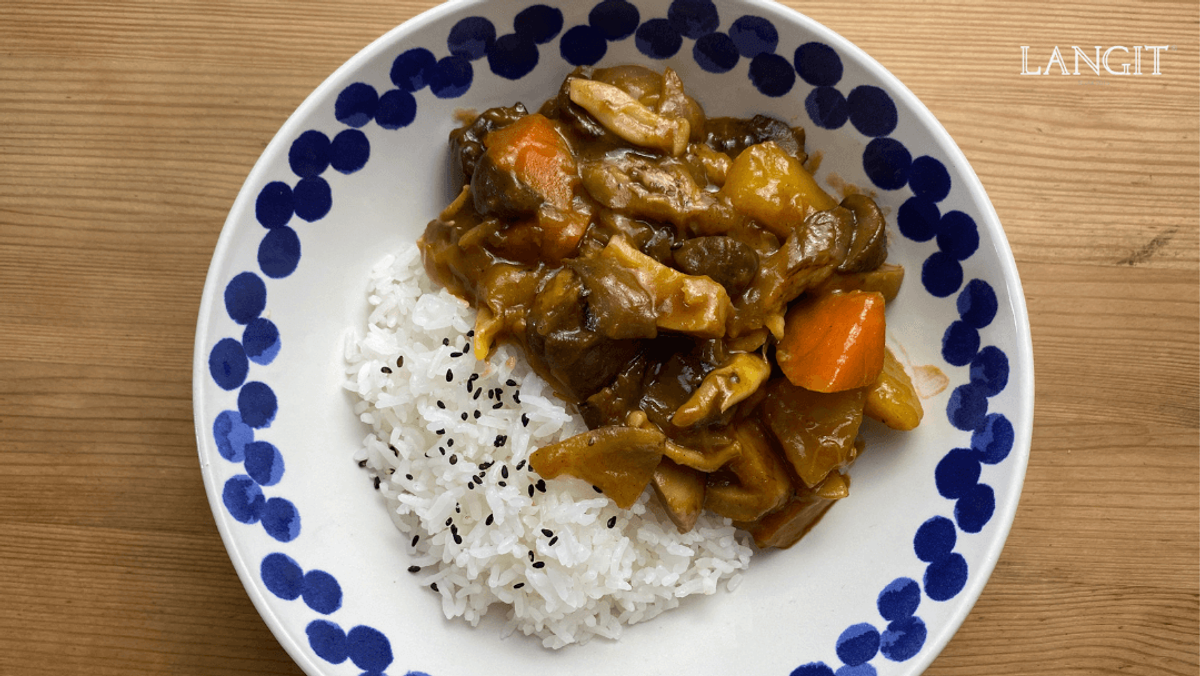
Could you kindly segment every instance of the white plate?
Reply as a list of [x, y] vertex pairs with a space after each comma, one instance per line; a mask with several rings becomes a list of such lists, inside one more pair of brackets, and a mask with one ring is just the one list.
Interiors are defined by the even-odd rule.
[[[403, 24], [357, 54], [321, 85], [283, 126], [250, 174], [229, 215], [211, 263], [198, 321], [194, 368], [194, 406], [200, 461], [216, 522], [247, 592], [281, 643], [308, 674], [595, 674], [916, 674], [932, 661], [968, 613], [996, 563], [1017, 506], [1028, 457], [1033, 399], [1031, 342], [1024, 300], [1011, 253], [993, 208], [964, 156], [926, 108], [879, 64], [833, 32], [781, 6], [754, 1], [652, 0], [532, 4], [506, 1], [448, 3]], [[853, 468], [854, 494], [831, 511], [798, 547], [757, 555], [738, 590], [690, 600], [657, 620], [630, 628], [618, 642], [598, 640], [552, 653], [524, 635], [501, 640], [498, 620], [474, 628], [442, 618], [439, 600], [408, 576], [404, 542], [353, 456], [366, 433], [341, 386], [345, 331], [366, 322], [365, 286], [369, 270], [382, 256], [413, 240], [454, 194], [446, 140], [457, 111], [523, 102], [533, 109], [553, 93], [574, 62], [631, 63], [673, 67], [710, 115], [770, 114], [807, 129], [808, 151], [823, 153], [818, 179], [867, 187], [889, 215], [892, 261], [905, 265], [909, 278], [889, 313], [889, 337], [915, 365], [936, 365], [950, 385], [925, 403], [927, 415], [919, 430], [904, 435], [873, 429], [870, 450]]]

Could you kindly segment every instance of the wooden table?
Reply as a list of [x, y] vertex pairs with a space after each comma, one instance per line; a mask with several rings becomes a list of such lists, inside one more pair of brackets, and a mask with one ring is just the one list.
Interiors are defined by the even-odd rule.
[[[218, 537], [201, 481], [192, 422], [191, 370], [194, 329], [206, 270], [227, 211], [257, 156], [295, 107], [341, 63], [383, 32], [434, 3], [421, 0], [182, 2], [178, 0], [3, 0], [0, 14], [0, 674], [300, 674], [252, 607]], [[1200, 245], [1198, 14], [1194, 1], [840, 2], [821, 0], [793, 5], [858, 44], [906, 83], [932, 110], [962, 147], [992, 198], [1015, 252], [1031, 314], [1037, 375], [1035, 432], [1025, 489], [1008, 544], [980, 601], [929, 674], [1196, 674], [1200, 616], [1198, 465], [1198, 253]], [[1022, 75], [1021, 45], [1030, 46], [1029, 69], [1044, 65], [1057, 44], [1072, 67], [1071, 45], [1162, 45], [1160, 75], [1102, 76]]]

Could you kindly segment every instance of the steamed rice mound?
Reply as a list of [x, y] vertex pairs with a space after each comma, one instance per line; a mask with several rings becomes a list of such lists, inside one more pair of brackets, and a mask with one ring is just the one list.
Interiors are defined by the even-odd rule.
[[546, 648], [585, 643], [596, 635], [617, 639], [625, 625], [644, 621], [678, 605], [681, 598], [735, 587], [753, 552], [726, 519], [705, 513], [691, 532], [681, 535], [645, 492], [631, 510], [624, 510], [579, 479], [542, 480], [528, 465], [528, 456], [540, 447], [587, 430], [579, 416], [568, 411], [526, 363], [520, 350], [501, 344], [486, 363], [473, 358], [471, 339], [476, 312], [465, 302], [434, 286], [423, 271], [416, 245], [383, 260], [372, 270], [368, 296], [371, 311], [364, 335], [360, 328], [346, 344], [347, 388], [358, 396], [354, 412], [372, 429], [355, 457], [371, 474], [397, 527], [408, 537], [413, 581], [439, 595], [446, 618], [461, 617], [473, 626], [498, 602], [507, 614], [504, 635], [517, 631], [540, 637]]

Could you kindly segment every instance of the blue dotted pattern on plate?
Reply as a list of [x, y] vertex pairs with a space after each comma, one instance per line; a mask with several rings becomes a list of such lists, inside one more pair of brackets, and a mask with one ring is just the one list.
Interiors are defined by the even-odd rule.
[[[345, 87], [334, 101], [334, 117], [347, 127], [333, 136], [308, 129], [293, 140], [287, 157], [295, 179], [270, 181], [259, 190], [254, 216], [265, 230], [256, 255], [260, 270], [238, 273], [225, 285], [224, 302], [229, 318], [244, 328], [241, 336], [218, 339], [208, 358], [213, 383], [225, 391], [237, 390], [237, 410], [223, 410], [213, 421], [212, 434], [221, 457], [245, 469], [225, 482], [221, 500], [232, 517], [243, 524], [260, 524], [273, 539], [285, 544], [300, 536], [301, 520], [294, 503], [263, 491], [280, 483], [285, 471], [284, 452], [255, 435], [271, 426], [280, 403], [268, 384], [248, 379], [251, 365], [270, 365], [282, 348], [278, 328], [262, 315], [267, 306], [267, 279], [283, 279], [297, 270], [302, 256], [301, 239], [292, 221], [317, 222], [332, 210], [332, 191], [322, 175], [329, 170], [349, 175], [363, 168], [370, 159], [370, 143], [362, 128], [373, 122], [387, 131], [406, 127], [417, 118], [417, 93], [427, 87], [435, 98], [456, 98], [468, 92], [474, 80], [474, 63], [484, 58], [493, 74], [514, 81], [530, 73], [538, 63], [540, 47], [559, 37], [560, 56], [572, 65], [593, 65], [605, 56], [609, 42], [633, 38], [637, 49], [652, 60], [673, 57], [691, 39], [693, 60], [706, 72], [727, 74], [746, 58], [749, 82], [763, 95], [777, 98], [791, 93], [799, 79], [812, 87], [803, 100], [805, 111], [815, 126], [835, 130], [848, 123], [869, 140], [862, 155], [863, 169], [876, 188], [889, 191], [908, 187], [912, 193], [896, 213], [900, 234], [914, 242], [937, 242], [921, 267], [921, 286], [935, 298], [955, 297], [959, 318], [944, 330], [941, 356], [952, 366], [969, 367], [969, 380], [952, 391], [946, 413], [953, 427], [971, 433], [969, 447], [948, 450], [934, 470], [938, 493], [953, 503], [953, 519], [935, 515], [920, 526], [912, 539], [915, 556], [926, 565], [922, 582], [901, 576], [882, 588], [876, 602], [879, 618], [848, 626], [835, 641], [840, 667], [816, 661], [796, 667], [790, 676], [874, 676], [876, 658], [900, 662], [914, 658], [924, 645], [929, 632], [916, 612], [923, 598], [938, 602], [954, 599], [964, 588], [970, 572], [965, 558], [954, 550], [959, 533], [980, 533], [996, 508], [994, 489], [980, 481], [982, 465], [1002, 463], [1014, 446], [1014, 426], [1002, 413], [988, 413], [988, 400], [1005, 389], [1009, 375], [1008, 356], [996, 346], [983, 346], [981, 332], [999, 312], [997, 294], [985, 280], [973, 279], [964, 284], [963, 262], [975, 253], [981, 240], [974, 219], [959, 210], [942, 214], [939, 204], [951, 194], [951, 178], [943, 162], [930, 156], [913, 157], [903, 143], [889, 136], [899, 124], [897, 107], [885, 90], [868, 84], [839, 90], [844, 67], [835, 49], [818, 41], [801, 44], [789, 58], [778, 53], [779, 33], [770, 20], [750, 14], [736, 18], [723, 33], [718, 8], [711, 0], [673, 0], [665, 17], [642, 18], [638, 8], [625, 0], [603, 0], [590, 10], [587, 23], [566, 28], [561, 10], [533, 4], [514, 16], [512, 32], [500, 36], [491, 20], [472, 16], [455, 23], [446, 39], [447, 55], [440, 58], [425, 48], [410, 49], [395, 57], [389, 76], [395, 87], [382, 93], [362, 81]], [[349, 661], [366, 674], [381, 674], [395, 659], [385, 634], [364, 624], [347, 629], [320, 617], [305, 627], [311, 649], [332, 665]], [[342, 607], [342, 589], [334, 576], [322, 570], [305, 570], [292, 558], [278, 551], [263, 558], [259, 573], [266, 589], [282, 600], [301, 600], [319, 615], [330, 615]], [[429, 676], [411, 670], [406, 676]]]

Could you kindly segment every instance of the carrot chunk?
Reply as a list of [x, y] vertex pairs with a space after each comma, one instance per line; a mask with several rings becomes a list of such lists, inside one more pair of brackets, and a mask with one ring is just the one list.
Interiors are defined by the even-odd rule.
[[797, 303], [789, 311], [785, 319], [784, 334], [777, 347], [776, 358], [783, 373], [792, 384], [819, 392], [837, 392], [866, 386], [874, 383], [883, 367], [885, 340], [885, 298], [878, 292], [853, 291], [846, 293], [831, 293]]
[[533, 193], [541, 201], [536, 220], [523, 224], [529, 231], [525, 236], [540, 244], [540, 251], [551, 260], [555, 261], [572, 254], [589, 225], [590, 211], [578, 203], [575, 198], [579, 186], [578, 167], [570, 146], [552, 121], [537, 113], [520, 118], [510, 125], [490, 132], [485, 139], [487, 159], [502, 171], [511, 173], [520, 187]]

